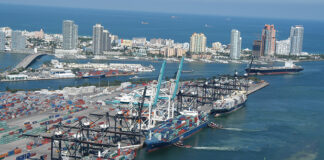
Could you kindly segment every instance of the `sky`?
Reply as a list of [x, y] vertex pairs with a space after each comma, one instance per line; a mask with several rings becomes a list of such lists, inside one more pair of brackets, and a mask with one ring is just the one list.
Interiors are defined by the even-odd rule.
[[324, 21], [324, 0], [0, 0], [0, 6], [2, 2], [6, 4], [31, 5], [42, 6], [63, 7], [100, 9], [115, 10], [138, 11], [152, 12], [173, 13], [198, 14], [227, 16], [250, 17], [278, 18], [293, 19], [300, 19], [319, 20]]

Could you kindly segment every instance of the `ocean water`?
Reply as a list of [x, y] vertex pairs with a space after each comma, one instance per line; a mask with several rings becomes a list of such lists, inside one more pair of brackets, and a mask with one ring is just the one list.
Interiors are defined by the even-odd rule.
[[[324, 47], [322, 44], [324, 41], [324, 32], [322, 32], [324, 25], [323, 21], [292, 20], [286, 19], [272, 19], [252, 18], [212, 16], [177, 14], [167, 14], [143, 12], [112, 11], [104, 10], [82, 9], [60, 8], [23, 6], [0, 4], [0, 27], [4, 26], [8, 26], [14, 29], [31, 31], [43, 29], [47, 33], [62, 33], [62, 21], [66, 19], [74, 20], [79, 26], [79, 35], [83, 35], [92, 36], [92, 26], [97, 23], [100, 23], [112, 33], [122, 38], [142, 37], [151, 38], [169, 38], [173, 39], [177, 42], [188, 42], [192, 33], [197, 32], [203, 32], [207, 37], [208, 44], [210, 47], [212, 42], [218, 41], [226, 44], [230, 44], [230, 30], [237, 29], [241, 31], [242, 43], [242, 48], [252, 48], [253, 40], [260, 39], [262, 29], [265, 24], [274, 24], [277, 31], [277, 39], [282, 40], [288, 38], [290, 31], [290, 26], [299, 24], [304, 25], [305, 29], [304, 38], [304, 51], [312, 53], [324, 53]], [[150, 23], [146, 25], [140, 24], [143, 21]], [[170, 17], [175, 15], [175, 19]]]

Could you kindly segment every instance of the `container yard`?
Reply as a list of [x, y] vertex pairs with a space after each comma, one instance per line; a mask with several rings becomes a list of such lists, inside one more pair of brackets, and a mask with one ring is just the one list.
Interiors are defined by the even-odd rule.
[[[21, 91], [14, 93], [6, 92], [0, 93], [0, 145], [0, 158], [21, 160], [30, 158], [41, 159], [135, 159], [138, 148], [145, 147], [147, 151], [153, 151], [163, 147], [174, 145], [183, 148], [182, 141], [206, 127], [214, 125], [209, 120], [208, 114], [217, 109], [216, 102], [222, 105], [222, 100], [244, 104], [247, 99], [243, 101], [237, 101], [237, 91], [245, 96], [268, 85], [263, 81], [257, 83], [249, 79], [246, 75], [240, 76], [236, 73], [232, 75], [223, 75], [203, 81], [188, 81], [180, 82], [184, 58], [182, 59], [175, 79], [164, 81], [163, 77], [167, 62], [163, 62], [158, 79], [148, 83], [134, 84], [127, 82], [115, 87], [97, 87], [93, 86], [81, 87], [66, 87], [61, 90], [49, 90], [45, 89], [31, 92]], [[100, 76], [118, 72], [88, 71], [89, 76]], [[237, 107], [236, 103], [225, 107], [231, 111]], [[235, 95], [233, 100], [230, 95]]]
[[[121, 115], [130, 118], [135, 113], [132, 107], [137, 106], [142, 103], [140, 94], [144, 89], [145, 86], [154, 86], [157, 82], [152, 81], [150, 84], [144, 84], [134, 85], [125, 83], [118, 87], [105, 88], [89, 87], [79, 88], [67, 87], [62, 90], [57, 90], [53, 91], [43, 90], [31, 92], [26, 92], [22, 91], [14, 93], [4, 92], [0, 94], [0, 115], [1, 119], [0, 128], [0, 151], [1, 149], [0, 157], [7, 159], [28, 159], [26, 158], [50, 159], [51, 155], [51, 138], [61, 126], [59, 125], [74, 126], [80, 123], [85, 123], [84, 119], [88, 119], [93, 114], [101, 114], [107, 112], [111, 116]], [[138, 143], [126, 142], [121, 141], [119, 149], [117, 143], [112, 147], [108, 148], [114, 148], [118, 156], [118, 150], [122, 150], [126, 156], [132, 153], [132, 157], [136, 151], [132, 148], [128, 148], [129, 151], [125, 151], [121, 148], [130, 145], [142, 145], [144, 142], [144, 134]], [[133, 98], [133, 102], [137, 101], [139, 104], [132, 104], [110, 103], [118, 96], [132, 95], [137, 98]], [[107, 124], [107, 120], [99, 121], [93, 119], [88, 122], [96, 122], [88, 128], [93, 128], [99, 130]], [[127, 132], [127, 128], [122, 128], [125, 124], [121, 126], [117, 125], [113, 131], [118, 131], [122, 134], [135, 134], [139, 131]], [[114, 133], [110, 133], [102, 137], [101, 144], [106, 140], [105, 144], [109, 144], [113, 141]], [[72, 130], [63, 134], [72, 137], [80, 132], [82, 127], [78, 128], [74, 128], [74, 133]], [[148, 110], [143, 103], [142, 117], [143, 121], [149, 116]], [[152, 128], [153, 132], [169, 133], [174, 132], [172, 127], [161, 131]], [[160, 91], [168, 91], [164, 89], [170, 86], [171, 82], [163, 84]], [[195, 82], [182, 82], [184, 87]], [[107, 157], [115, 152], [101, 154]], [[147, 89], [147, 93], [151, 95], [152, 90]], [[156, 122], [165, 128], [166, 124]], [[64, 147], [60, 150], [64, 153], [67, 151]], [[56, 155], [58, 149], [54, 150], [53, 157]], [[34, 135], [37, 136], [33, 138], [24, 135]], [[161, 93], [160, 96], [167, 96], [166, 93]], [[124, 123], [131, 124], [130, 119]], [[148, 127], [144, 122], [142, 128]], [[113, 121], [114, 117], [109, 117], [110, 121]], [[49, 138], [39, 138], [39, 136], [44, 136]], [[93, 137], [94, 142], [100, 142]], [[191, 125], [188, 123], [187, 131]], [[101, 138], [97, 134], [96, 139]], [[95, 154], [98, 158], [98, 153]], [[173, 121], [171, 119], [167, 122]]]

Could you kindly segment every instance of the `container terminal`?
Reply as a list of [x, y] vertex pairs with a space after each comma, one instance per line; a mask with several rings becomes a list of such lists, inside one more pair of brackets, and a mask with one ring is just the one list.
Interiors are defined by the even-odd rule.
[[[240, 76], [236, 73], [232, 75], [222, 75], [203, 81], [180, 81], [184, 57], [182, 59], [175, 79], [167, 81], [163, 80], [166, 61], [163, 62], [158, 79], [147, 83], [139, 84], [123, 83], [119, 86], [103, 87], [90, 86], [86, 87], [67, 87], [61, 90], [54, 90], [50, 91], [46, 89], [31, 92], [21, 91], [15, 93], [5, 92], [0, 93], [0, 116], [1, 120], [0, 127], [0, 158], [21, 160], [26, 159], [135, 159], [137, 150], [143, 147], [148, 151], [172, 145], [181, 146], [181, 142], [193, 134], [198, 134], [200, 130], [208, 126], [213, 126], [208, 119], [207, 114], [212, 114], [219, 109], [230, 109], [223, 112], [232, 112], [238, 102], [236, 98], [230, 99], [241, 93], [247, 96], [269, 84], [264, 81], [255, 82], [246, 75]], [[218, 104], [225, 100], [231, 102], [227, 107], [219, 107]], [[247, 98], [239, 103], [246, 102]]]

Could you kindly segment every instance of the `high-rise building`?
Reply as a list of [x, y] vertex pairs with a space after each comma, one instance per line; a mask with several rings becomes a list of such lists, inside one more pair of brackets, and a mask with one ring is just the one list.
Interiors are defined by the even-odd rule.
[[171, 47], [167, 47], [166, 50], [165, 57], [174, 57], [176, 55], [175, 48]]
[[6, 35], [5, 32], [0, 31], [0, 52], [5, 50], [6, 39]]
[[107, 48], [107, 49], [109, 52], [112, 48], [112, 38], [110, 34], [109, 33], [108, 38], [107, 43], [108, 41]]
[[145, 46], [146, 42], [146, 38], [144, 37], [134, 37], [133, 40], [133, 45], [136, 46]]
[[216, 50], [217, 51], [222, 49], [222, 44], [219, 42], [215, 42], [211, 44], [213, 45], [212, 46], [213, 50]]
[[301, 53], [302, 51], [303, 41], [304, 27], [300, 25], [295, 25], [297, 26], [292, 26], [290, 32], [290, 39], [291, 43], [290, 48], [290, 55], [297, 55]]
[[175, 48], [176, 55], [177, 57], [181, 57], [186, 55], [187, 50], [182, 48]]
[[258, 58], [259, 57], [261, 57], [260, 48], [261, 50], [261, 42], [262, 44], [261, 40], [254, 40], [253, 44], [252, 55]]
[[74, 21], [69, 20], [65, 20], [64, 19], [62, 28], [63, 32], [63, 49], [65, 50], [69, 50], [76, 49], [78, 44], [78, 25], [74, 24]]
[[240, 35], [240, 32], [238, 30], [234, 29], [231, 32], [231, 37], [230, 54], [230, 58], [233, 59], [239, 59], [240, 57], [241, 51], [241, 47], [242, 39]]
[[73, 27], [73, 32], [72, 45], [74, 48], [74, 49], [78, 48], [78, 25], [74, 24]]
[[289, 38], [286, 40], [276, 41], [276, 55], [289, 55], [290, 51], [290, 47], [291, 43], [290, 42], [290, 38]]
[[270, 25], [266, 24], [262, 32], [261, 42], [261, 46], [260, 51], [261, 56], [274, 56], [275, 51], [276, 35], [276, 31], [274, 27], [274, 25]]
[[93, 48], [93, 53], [96, 54], [102, 54], [103, 52], [104, 47], [103, 46], [103, 32], [104, 28], [101, 24], [97, 24], [93, 26], [93, 38], [92, 36], [93, 42], [92, 46]]
[[12, 31], [12, 36], [11, 49], [14, 50], [24, 50], [26, 46], [26, 39], [24, 35], [23, 35], [21, 31]]
[[206, 52], [206, 43], [207, 39], [206, 36], [202, 33], [196, 33], [192, 34], [192, 35], [190, 39], [190, 52], [193, 53], [202, 53]]
[[111, 50], [111, 39], [110, 34], [108, 30], [103, 30], [103, 38], [102, 43], [103, 41], [102, 47], [103, 45], [103, 51], [107, 51]]

